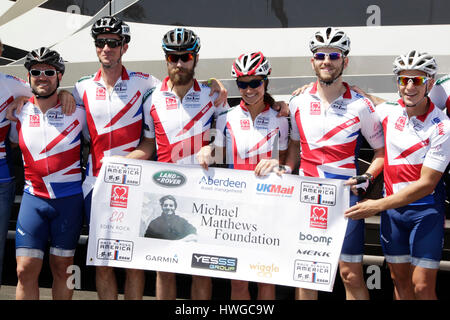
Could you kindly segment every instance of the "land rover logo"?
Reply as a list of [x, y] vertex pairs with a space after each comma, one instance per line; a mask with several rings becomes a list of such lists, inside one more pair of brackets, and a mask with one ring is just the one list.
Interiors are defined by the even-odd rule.
[[186, 183], [186, 177], [182, 174], [176, 171], [164, 170], [166, 171], [160, 171], [154, 174], [153, 176], [153, 180], [158, 184], [164, 187], [178, 187]]

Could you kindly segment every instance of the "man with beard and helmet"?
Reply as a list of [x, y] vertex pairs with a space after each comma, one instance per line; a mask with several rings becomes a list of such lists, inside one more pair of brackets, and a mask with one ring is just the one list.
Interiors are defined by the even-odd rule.
[[396, 103], [386, 102], [376, 106], [376, 112], [382, 122], [386, 145], [384, 161], [384, 173], [385, 197], [374, 200], [368, 200], [357, 204], [346, 211], [346, 216], [353, 219], [363, 219], [381, 212], [380, 233], [380, 242], [393, 279], [396, 299], [436, 299], [436, 279], [443, 248], [445, 213], [445, 192], [442, 177], [450, 161], [450, 121], [443, 111], [436, 107], [428, 96], [433, 87], [437, 66], [434, 58], [427, 53], [413, 50], [395, 59], [393, 71], [397, 78], [397, 85], [400, 98]]
[[81, 165], [81, 134], [85, 128], [86, 118], [84, 109], [78, 106], [71, 116], [64, 115], [56, 92], [65, 70], [64, 61], [56, 51], [42, 47], [27, 54], [24, 65], [28, 71], [28, 78], [33, 95], [16, 116], [18, 120], [11, 128], [11, 140], [19, 145], [22, 152], [24, 164], [25, 185], [16, 227], [16, 254], [18, 283], [16, 290], [16, 299], [39, 299], [38, 279], [42, 266], [44, 254], [50, 238], [50, 266], [53, 277], [52, 295], [54, 299], [71, 299], [73, 292], [67, 285], [69, 274], [66, 269], [73, 264], [73, 258], [81, 230], [83, 218], [83, 203]]
[[[202, 147], [210, 143], [209, 132], [214, 118], [229, 108], [228, 104], [221, 107], [214, 107], [213, 103], [217, 94], [211, 95], [211, 88], [204, 84], [199, 83], [194, 77], [195, 68], [199, 59], [200, 39], [193, 31], [185, 28], [175, 28], [164, 35], [162, 42], [162, 48], [165, 54], [168, 75], [146, 99], [143, 106], [145, 123], [144, 138], [139, 146], [127, 157], [142, 159], [151, 159], [156, 152], [157, 161], [182, 164], [193, 164], [198, 165], [196, 155]], [[158, 271], [156, 282], [156, 299], [176, 299], [176, 278], [174, 273], [162, 272]], [[211, 299], [212, 285], [210, 277], [192, 276], [191, 299]]]
[[[312, 53], [311, 64], [317, 76], [317, 80], [312, 87], [308, 88], [301, 94], [292, 98], [289, 104], [291, 116], [292, 129], [286, 164], [291, 172], [300, 160], [299, 174], [306, 176], [343, 179], [351, 186], [350, 204], [356, 203], [367, 187], [382, 170], [383, 166], [384, 144], [381, 124], [370, 101], [349, 88], [348, 84], [343, 82], [342, 74], [348, 63], [348, 54], [350, 50], [350, 40], [344, 31], [331, 27], [327, 27], [315, 33], [309, 44]], [[368, 299], [369, 295], [364, 281], [362, 263], [365, 231], [364, 220], [349, 220], [339, 262], [340, 274], [346, 290], [346, 299]], [[372, 162], [364, 174], [357, 176], [357, 154], [363, 136], [375, 151]], [[297, 299], [317, 299], [317, 290], [299, 289]]]
[[[142, 104], [145, 98], [160, 84], [159, 80], [146, 73], [129, 71], [123, 65], [122, 61], [123, 55], [127, 52], [131, 37], [130, 29], [128, 25], [116, 17], [107, 16], [101, 18], [92, 25], [91, 31], [100, 65], [100, 69], [93, 75], [81, 78], [75, 85], [73, 93], [75, 100], [86, 108], [87, 123], [90, 139], [90, 151], [83, 188], [86, 216], [88, 224], [90, 220], [92, 193], [92, 189], [101, 167], [101, 161], [104, 156], [126, 156], [137, 147], [141, 140], [143, 126], [142, 115]], [[100, 299], [118, 299], [118, 289], [114, 269], [107, 266], [96, 266], [96, 282], [97, 292]], [[124, 290], [124, 299], [142, 299], [145, 281], [144, 270], [126, 269], [126, 276]], [[216, 81], [212, 81], [214, 91], [220, 91], [219, 98], [214, 101], [215, 104], [222, 104], [226, 99], [226, 90]]]

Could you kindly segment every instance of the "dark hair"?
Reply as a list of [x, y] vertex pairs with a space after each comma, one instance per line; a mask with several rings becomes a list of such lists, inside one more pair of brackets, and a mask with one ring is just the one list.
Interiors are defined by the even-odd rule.
[[267, 89], [268, 87], [269, 79], [266, 79], [264, 85], [264, 91], [265, 89], [264, 96], [264, 103], [269, 104], [270, 108], [271, 107], [274, 105], [275, 101], [273, 97], [268, 93]]
[[166, 196], [161, 197], [159, 201], [161, 206], [163, 206], [163, 205], [166, 200], [170, 200], [174, 202], [175, 204], [175, 208], [177, 208], [177, 202], [175, 198], [171, 195], [166, 195]]

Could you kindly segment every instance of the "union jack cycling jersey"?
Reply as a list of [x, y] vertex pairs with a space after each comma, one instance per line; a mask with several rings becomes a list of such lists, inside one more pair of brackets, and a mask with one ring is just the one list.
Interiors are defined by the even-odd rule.
[[349, 88], [348, 83], [343, 83], [347, 90], [325, 109], [317, 92], [317, 81], [312, 88], [302, 94], [292, 98], [289, 104], [292, 125], [291, 140], [300, 140], [301, 150], [300, 175], [340, 179], [346, 179], [357, 174], [357, 159], [363, 136], [372, 148], [377, 149], [384, 146], [382, 127], [373, 105], [369, 100]]
[[263, 159], [269, 159], [277, 155], [278, 151], [287, 150], [288, 145], [289, 125], [287, 118], [281, 117], [276, 117], [278, 113], [267, 105], [263, 111], [253, 121], [250, 113], [244, 102], [241, 100], [240, 105], [233, 108], [218, 117], [216, 125], [217, 133], [215, 140], [215, 145], [219, 147], [226, 147], [226, 162], [229, 168], [245, 170], [254, 170], [259, 161]]
[[429, 94], [430, 98], [435, 105], [437, 107], [443, 110], [446, 110], [448, 115], [450, 115], [450, 75], [446, 75], [436, 81], [434, 85]]
[[24, 163], [24, 169], [25, 181], [24, 192], [43, 198], [53, 199], [71, 196], [82, 192], [81, 185], [81, 139], [82, 131], [86, 126], [85, 108], [78, 106], [71, 116], [63, 115], [60, 103], [43, 113], [35, 104], [34, 96], [29, 101], [24, 105], [20, 114], [16, 115], [18, 121], [11, 131], [11, 141], [18, 143], [21, 150]]
[[86, 180], [90, 185], [87, 191], [92, 187], [101, 167], [101, 160], [104, 156], [125, 155], [134, 150], [140, 141], [143, 127], [142, 104], [144, 96], [161, 82], [149, 74], [128, 71], [123, 66], [121, 76], [114, 85], [113, 89], [109, 93], [99, 70], [93, 75], [81, 78], [75, 85], [73, 92], [76, 103], [84, 106], [86, 110], [87, 124], [90, 140], [90, 152], [86, 172]]
[[161, 162], [166, 162], [182, 164], [197, 164], [196, 154], [201, 148], [210, 143], [209, 133], [213, 120], [221, 113], [229, 108], [228, 104], [223, 107], [215, 107], [213, 103], [218, 94], [209, 97], [210, 89], [207, 85], [199, 84], [194, 78], [194, 84], [186, 94], [182, 100], [172, 91], [168, 87], [167, 82], [169, 78], [167, 77], [157, 89], [148, 97], [144, 103], [145, 137], [150, 138], [155, 138], [157, 150], [157, 160]]
[[[411, 183], [419, 179], [422, 165], [440, 172], [444, 171], [450, 160], [450, 121], [446, 115], [431, 102], [428, 112], [421, 116], [408, 117], [403, 101], [400, 98], [397, 103], [386, 102], [377, 106], [376, 111], [380, 118], [383, 127], [386, 143], [384, 165], [384, 172], [385, 190], [387, 196], [397, 192]], [[430, 204], [434, 203], [432, 194], [416, 201], [415, 204]]]
[[9, 147], [9, 141], [8, 136], [11, 124], [9, 120], [6, 117], [6, 111], [9, 104], [16, 98], [20, 96], [31, 96], [31, 89], [27, 82], [13, 76], [1, 73], [0, 74], [0, 149], [0, 183], [7, 182], [12, 179], [12, 174], [10, 167], [9, 158], [7, 154], [7, 150]]

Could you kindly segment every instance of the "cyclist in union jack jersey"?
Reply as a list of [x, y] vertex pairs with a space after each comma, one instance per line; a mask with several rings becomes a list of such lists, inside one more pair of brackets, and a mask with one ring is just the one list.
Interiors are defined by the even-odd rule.
[[[383, 164], [384, 144], [381, 124], [371, 101], [351, 89], [347, 83], [343, 82], [342, 74], [348, 63], [348, 54], [350, 50], [350, 39], [343, 31], [332, 27], [328, 27], [315, 33], [310, 42], [310, 49], [313, 54], [311, 61], [312, 67], [317, 76], [317, 82], [301, 94], [292, 98], [289, 104], [290, 108], [292, 128], [286, 163], [289, 172], [300, 162], [299, 174], [307, 176], [331, 178], [348, 180], [347, 184], [356, 185], [351, 188], [356, 193], [364, 193], [364, 190], [382, 170]], [[364, 220], [349, 220], [339, 263], [341, 277], [345, 286], [347, 299], [368, 299], [369, 295], [363, 278], [362, 263], [364, 247]], [[363, 136], [375, 151], [372, 163], [364, 174], [357, 175], [357, 156]], [[317, 299], [317, 291], [300, 288], [296, 296], [301, 299]], [[351, 205], [360, 200], [357, 195], [351, 194]]]

